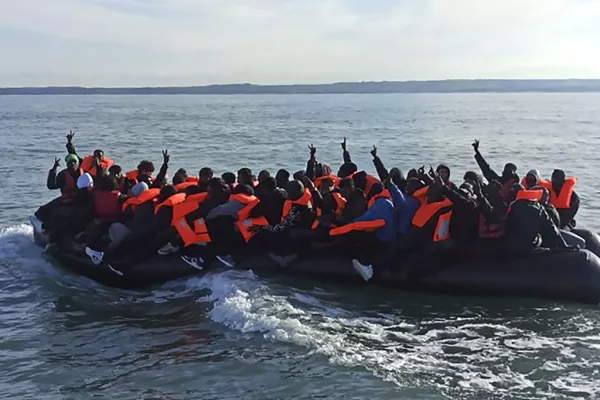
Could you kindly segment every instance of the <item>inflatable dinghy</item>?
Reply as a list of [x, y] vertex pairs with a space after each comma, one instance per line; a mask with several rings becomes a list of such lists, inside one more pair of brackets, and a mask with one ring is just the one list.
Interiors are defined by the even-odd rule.
[[[251, 269], [260, 276], [268, 276], [276, 274], [298, 276], [317, 281], [377, 285], [403, 290], [460, 295], [484, 295], [534, 297], [555, 300], [565, 300], [591, 304], [600, 304], [600, 258], [589, 250], [562, 250], [558, 251], [546, 251], [521, 257], [451, 260], [441, 257], [433, 258], [418, 254], [398, 262], [398, 268], [377, 272], [369, 282], [365, 283], [353, 267], [350, 259], [339, 252], [315, 251], [309, 255], [303, 255], [296, 260], [283, 267], [264, 253], [251, 256], [236, 265], [235, 269]], [[105, 285], [121, 288], [142, 288], [193, 275], [202, 274], [210, 270], [221, 270], [224, 266], [216, 260], [209, 247], [199, 249], [199, 257], [192, 263], [183, 259], [180, 255], [158, 256], [126, 267], [112, 266], [105, 263], [96, 266], [80, 247], [67, 240], [59, 244], [46, 245], [46, 253], [63, 267], [77, 274], [85, 276]], [[581, 230], [579, 234], [584, 236], [597, 252], [598, 235], [589, 231]], [[37, 244], [44, 245], [45, 235], [34, 226], [34, 236]]]

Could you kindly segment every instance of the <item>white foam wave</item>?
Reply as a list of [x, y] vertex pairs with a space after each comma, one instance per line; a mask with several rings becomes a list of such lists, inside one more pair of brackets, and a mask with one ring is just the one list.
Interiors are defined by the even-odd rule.
[[[306, 348], [310, 354], [322, 355], [331, 363], [343, 366], [365, 368], [383, 380], [392, 382], [401, 387], [431, 387], [450, 397], [470, 393], [474, 396], [493, 395], [497, 398], [510, 398], [516, 393], [526, 394], [539, 389], [538, 374], [558, 369], [558, 365], [543, 363], [528, 365], [531, 351], [557, 350], [558, 354], [572, 346], [520, 328], [474, 318], [455, 317], [438, 321], [434, 324], [423, 323], [397, 315], [364, 311], [365, 315], [357, 316], [356, 312], [339, 308], [330, 294], [289, 289], [282, 292], [276, 284], [269, 284], [259, 279], [251, 272], [228, 271], [187, 280], [189, 290], [208, 290], [198, 301], [210, 304], [208, 315], [214, 321], [237, 331], [260, 334], [268, 340], [295, 344]], [[589, 386], [581, 385], [576, 376], [569, 379], [556, 380], [550, 389], [549, 398], [560, 397], [562, 392], [596, 393]], [[514, 363], [528, 367], [509, 367]]]

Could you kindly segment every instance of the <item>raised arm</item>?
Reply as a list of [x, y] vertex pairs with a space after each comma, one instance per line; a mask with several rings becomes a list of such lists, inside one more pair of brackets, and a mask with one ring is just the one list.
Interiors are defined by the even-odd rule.
[[489, 165], [485, 160], [479, 151], [479, 144], [480, 144], [479, 140], [475, 140], [472, 145], [475, 151], [475, 159], [482, 172], [482, 173], [489, 183], [494, 180], [500, 181], [500, 177]]
[[348, 152], [347, 147], [347, 139], [348, 138], [344, 137], [344, 141], [340, 143], [343, 150], [343, 159], [344, 163], [348, 163], [352, 162], [350, 153]]
[[386, 169], [381, 160], [378, 156], [377, 153], [377, 149], [374, 145], [373, 148], [370, 153], [373, 157], [373, 162], [375, 166], [376, 170], [381, 181], [385, 183], [390, 177], [388, 170]]

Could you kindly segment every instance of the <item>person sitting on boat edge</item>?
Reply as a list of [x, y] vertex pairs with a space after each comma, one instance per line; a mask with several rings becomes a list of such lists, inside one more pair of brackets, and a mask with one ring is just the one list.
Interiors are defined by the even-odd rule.
[[580, 202], [579, 196], [577, 194], [573, 189], [576, 182], [576, 178], [566, 178], [566, 175], [564, 171], [559, 169], [555, 169], [552, 174], [551, 179], [551, 183], [549, 188], [550, 192], [550, 202], [557, 210], [560, 216], [561, 223], [560, 228], [563, 229], [570, 230], [576, 227], [575, 217], [578, 211]]
[[557, 228], [542, 205], [539, 202], [543, 194], [542, 190], [526, 190], [521, 184], [515, 184], [511, 189], [510, 205], [507, 224], [506, 249], [509, 253], [517, 255], [528, 254], [539, 248], [567, 248], [567, 245]]
[[59, 159], [55, 158], [53, 167], [49, 170], [47, 180], [47, 188], [50, 190], [61, 190], [61, 196], [40, 207], [35, 213], [36, 218], [43, 223], [61, 206], [67, 206], [73, 203], [76, 195], [77, 187], [76, 183], [78, 179], [84, 172], [79, 166], [79, 161], [78, 157], [72, 154], [68, 154], [65, 158], [66, 168], [57, 173], [57, 170], [60, 165]]

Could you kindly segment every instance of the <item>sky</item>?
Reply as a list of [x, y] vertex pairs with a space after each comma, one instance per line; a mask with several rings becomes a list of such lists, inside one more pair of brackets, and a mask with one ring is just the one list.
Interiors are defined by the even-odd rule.
[[600, 0], [206, 0], [0, 0], [0, 86], [152, 86], [238, 83], [275, 84], [356, 81], [452, 79], [463, 78], [600, 78]]

